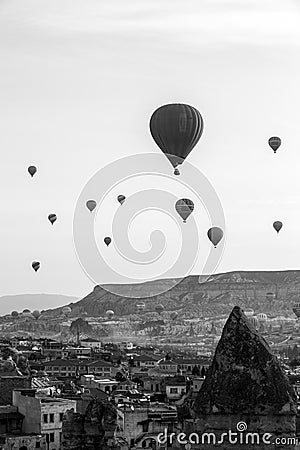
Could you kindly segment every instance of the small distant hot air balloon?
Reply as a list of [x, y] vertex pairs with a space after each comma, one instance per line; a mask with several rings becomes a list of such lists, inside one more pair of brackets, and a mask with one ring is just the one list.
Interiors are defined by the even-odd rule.
[[31, 176], [32, 178], [37, 171], [37, 168], [34, 166], [29, 166], [28, 169], [28, 171]]
[[51, 223], [53, 225], [57, 219], [57, 218], [56, 214], [49, 214], [48, 217], [48, 219]]
[[182, 218], [184, 223], [186, 223], [186, 220], [194, 210], [194, 203], [189, 199], [180, 199], [176, 202], [175, 207], [175, 208], [177, 212]]
[[86, 202], [86, 206], [89, 210], [91, 212], [94, 210], [97, 205], [96, 201], [94, 200], [89, 200]]
[[67, 315], [71, 313], [72, 311], [72, 309], [70, 307], [66, 306], [65, 308], [64, 306], [62, 310], [63, 314]]
[[11, 315], [13, 318], [18, 318], [19, 317], [19, 313], [17, 311], [13, 311], [12, 310]]
[[115, 314], [113, 310], [107, 310], [106, 313], [106, 315], [108, 319], [112, 319], [112, 318], [114, 315]]
[[35, 309], [32, 313], [33, 317], [37, 320], [41, 315], [40, 311], [36, 310]]
[[217, 227], [213, 227], [208, 230], [207, 235], [210, 241], [211, 241], [215, 248], [217, 248], [216, 247], [223, 237], [223, 231], [221, 228]]
[[126, 198], [124, 195], [118, 195], [117, 199], [121, 205], [125, 202]]
[[107, 246], [109, 246], [111, 242], [111, 238], [110, 237], [106, 237], [105, 236], [104, 241]]
[[294, 313], [299, 320], [300, 316], [300, 303], [295, 303], [297, 304], [294, 304], [292, 309]]
[[150, 121], [150, 132], [155, 142], [168, 159], [175, 169], [174, 174], [179, 175], [178, 165], [183, 163], [186, 158], [198, 142], [203, 132], [203, 120], [201, 114], [197, 109], [189, 105], [183, 104], [168, 104], [160, 107], [152, 114]]
[[278, 234], [281, 229], [283, 225], [281, 221], [275, 221], [273, 224], [273, 228], [275, 229]]
[[281, 139], [278, 137], [271, 137], [268, 142], [270, 146], [274, 152], [275, 154], [277, 150], [280, 147], [281, 143]]
[[139, 312], [143, 311], [145, 308], [145, 303], [143, 302], [139, 303], [136, 305], [136, 307], [138, 311]]
[[35, 271], [36, 272], [39, 270], [40, 266], [40, 262], [36, 261], [35, 261], [33, 262], [32, 263], [32, 267]]
[[156, 313], [157, 311], [160, 315], [164, 310], [164, 306], [161, 304], [159, 304], [155, 306]]

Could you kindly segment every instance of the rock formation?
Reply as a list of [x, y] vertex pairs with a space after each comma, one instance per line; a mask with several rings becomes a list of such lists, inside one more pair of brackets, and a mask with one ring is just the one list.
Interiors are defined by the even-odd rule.
[[105, 400], [92, 399], [87, 407], [84, 414], [75, 413], [73, 410], [67, 412], [65, 415], [62, 426], [62, 450], [99, 450], [118, 449], [114, 444], [114, 435], [117, 425], [117, 413], [114, 405]]
[[[268, 438], [273, 442], [277, 438], [292, 438], [295, 434], [296, 396], [276, 357], [273, 356], [268, 345], [248, 321], [242, 310], [235, 306], [224, 327], [223, 332], [215, 353], [212, 364], [205, 380], [195, 400], [189, 405], [192, 418], [185, 421], [185, 433], [215, 433], [220, 439], [221, 433], [243, 431], [244, 437], [248, 433], [260, 433], [260, 444], [251, 446], [251, 449], [270, 448], [270, 445], [261, 441], [263, 434], [268, 432], [273, 436]], [[205, 445], [193, 446], [193, 449], [206, 449], [220, 448], [220, 444], [215, 447], [211, 443], [206, 447]], [[284, 441], [284, 445], [280, 446], [278, 441], [276, 449], [284, 448], [288, 449], [295, 448], [294, 444], [289, 445]], [[237, 448], [235, 443], [231, 445], [225, 440], [221, 449]], [[239, 430], [238, 422], [243, 423], [241, 427], [245, 430]], [[238, 448], [243, 448], [241, 442]], [[244, 447], [249, 448], [249, 444]]]

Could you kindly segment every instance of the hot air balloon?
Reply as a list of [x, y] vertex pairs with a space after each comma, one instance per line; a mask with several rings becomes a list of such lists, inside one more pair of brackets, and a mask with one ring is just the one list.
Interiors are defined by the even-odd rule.
[[123, 195], [118, 195], [117, 199], [121, 205], [125, 202], [126, 197]]
[[32, 313], [33, 317], [37, 320], [41, 315], [40, 311], [36, 310], [35, 309]]
[[64, 306], [62, 310], [63, 314], [67, 315], [71, 313], [72, 311], [72, 309], [70, 307], [66, 306], [65, 308]]
[[156, 313], [157, 311], [160, 315], [164, 310], [164, 306], [161, 304], [159, 304], [155, 306]]
[[32, 267], [35, 271], [36, 272], [39, 270], [40, 266], [40, 262], [36, 261], [35, 261], [33, 262], [32, 263]]
[[111, 242], [111, 238], [110, 237], [106, 237], [105, 236], [104, 241], [107, 246], [109, 246]]
[[300, 316], [300, 303], [295, 303], [297, 304], [294, 304], [292, 309], [294, 313], [299, 320]]
[[29, 166], [28, 169], [28, 171], [31, 176], [32, 178], [37, 171], [37, 168], [34, 166]]
[[223, 231], [221, 228], [217, 227], [213, 227], [208, 230], [207, 235], [210, 241], [211, 241], [215, 248], [221, 240], [223, 236]]
[[136, 307], [138, 311], [139, 312], [143, 311], [145, 308], [145, 303], [143, 302], [139, 303], [136, 305]]
[[89, 210], [91, 212], [94, 210], [97, 205], [96, 201], [94, 200], [89, 200], [86, 202], [86, 206]]
[[257, 329], [258, 331], [259, 326], [259, 322], [256, 316], [250, 316], [252, 317], [248, 317], [248, 322], [252, 324], [256, 331]]
[[280, 147], [281, 143], [281, 139], [278, 137], [271, 137], [268, 142], [271, 148], [273, 149], [274, 153], [276, 153], [277, 149]]
[[48, 214], [48, 219], [51, 223], [53, 225], [57, 219], [57, 218], [56, 214], [50, 214], [49, 216]]
[[267, 321], [267, 315], [264, 313], [259, 313], [258, 315], [257, 313], [257, 318], [259, 322], [264, 323]]
[[113, 310], [107, 310], [106, 313], [106, 315], [108, 319], [112, 319], [112, 318], [114, 315], [115, 314]]
[[181, 199], [177, 201], [175, 205], [175, 208], [177, 212], [182, 218], [184, 223], [186, 223], [186, 220], [194, 210], [194, 204], [191, 200], [187, 199]]
[[174, 174], [179, 175], [178, 165], [183, 163], [186, 158], [198, 142], [203, 132], [203, 120], [199, 111], [194, 107], [184, 104], [168, 104], [160, 107], [152, 114], [150, 121], [150, 131], [153, 138], [156, 143], [168, 159], [175, 169]]
[[16, 311], [12, 311], [11, 314], [12, 317], [15, 318], [19, 317], [19, 313]]
[[279, 233], [279, 232], [281, 229], [283, 225], [281, 221], [275, 221], [273, 224], [273, 226], [277, 233]]

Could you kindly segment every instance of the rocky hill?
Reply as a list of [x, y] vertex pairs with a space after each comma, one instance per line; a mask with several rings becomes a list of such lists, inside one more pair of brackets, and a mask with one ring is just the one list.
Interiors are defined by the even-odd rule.
[[[136, 306], [142, 302], [145, 304], [142, 313], [154, 312], [157, 305], [163, 305], [165, 311], [177, 311], [181, 317], [210, 317], [222, 315], [228, 315], [234, 306], [254, 309], [255, 313], [264, 312], [272, 316], [284, 315], [294, 317], [292, 310], [292, 305], [300, 300], [300, 271], [294, 270], [286, 271], [238, 271], [218, 274], [208, 277], [188, 276], [176, 284], [176, 280], [160, 280], [142, 284], [123, 285], [113, 286], [114, 293], [110, 292], [112, 285], [96, 286], [91, 293], [79, 301], [70, 305], [72, 309], [71, 316], [103, 316], [108, 309], [112, 309], [117, 317], [141, 313]], [[148, 293], [159, 283], [164, 287], [172, 287], [162, 294], [151, 297]], [[61, 314], [62, 308], [58, 308], [54, 310], [48, 310], [47, 314], [52, 317]]]

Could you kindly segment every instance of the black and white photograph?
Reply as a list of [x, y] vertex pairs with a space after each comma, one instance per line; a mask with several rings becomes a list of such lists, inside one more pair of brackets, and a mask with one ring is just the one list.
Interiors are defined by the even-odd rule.
[[300, 81], [300, 2], [293, 0], [0, 0], [0, 375], [0, 450], [257, 450], [261, 449], [300, 450], [300, 148], [299, 129]]

